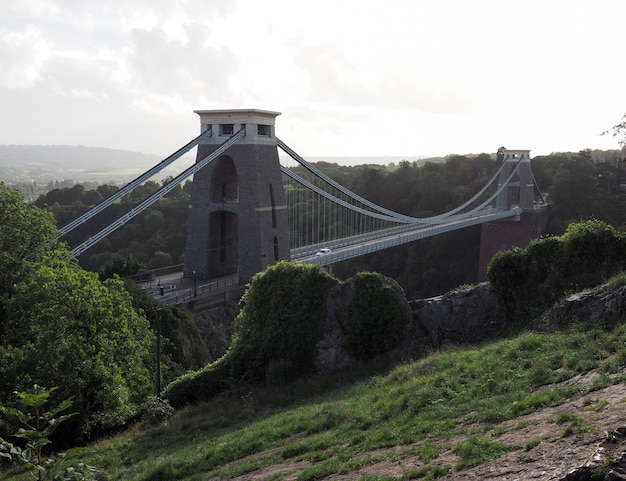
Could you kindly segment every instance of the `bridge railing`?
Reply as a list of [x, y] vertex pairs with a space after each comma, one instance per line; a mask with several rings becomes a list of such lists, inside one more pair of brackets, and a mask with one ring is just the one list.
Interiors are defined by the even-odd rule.
[[508, 211], [502, 211], [493, 209], [489, 212], [477, 213], [473, 216], [467, 216], [459, 217], [446, 223], [424, 226], [407, 226], [400, 228], [387, 230], [383, 235], [359, 242], [354, 242], [324, 255], [303, 257], [293, 260], [300, 262], [313, 264], [328, 265], [370, 253], [433, 236], [474, 225], [506, 218], [518, 217], [520, 213], [520, 208], [515, 208]]
[[196, 285], [187, 285], [183, 288], [180, 288], [184, 281], [188, 284], [189, 280], [184, 280], [181, 274], [180, 284], [162, 285], [153, 286], [147, 289], [157, 300], [166, 305], [174, 305], [186, 303], [196, 300], [220, 294], [228, 291], [233, 287], [241, 285], [241, 281], [238, 275], [227, 278], [223, 278], [207, 283], [199, 283]]

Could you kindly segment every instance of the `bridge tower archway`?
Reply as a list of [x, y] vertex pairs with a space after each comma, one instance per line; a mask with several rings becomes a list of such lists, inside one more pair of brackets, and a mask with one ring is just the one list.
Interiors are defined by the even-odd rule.
[[200, 116], [201, 130], [212, 129], [212, 135], [198, 145], [197, 162], [209, 156], [226, 140], [241, 129], [245, 129], [245, 136], [218, 158], [197, 172], [194, 176], [188, 215], [184, 270], [185, 277], [195, 276], [207, 279], [238, 273], [241, 281], [246, 282], [255, 274], [278, 260], [290, 258], [287, 205], [284, 192], [275, 132], [275, 118], [281, 113], [254, 109], [241, 110], [201, 110], [195, 112]]

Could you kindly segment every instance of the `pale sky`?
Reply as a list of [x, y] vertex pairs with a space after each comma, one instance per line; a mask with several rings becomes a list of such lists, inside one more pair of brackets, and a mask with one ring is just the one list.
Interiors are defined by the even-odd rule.
[[276, 122], [276, 134], [304, 158], [318, 156], [433, 156], [493, 152], [499, 147], [530, 149], [533, 156], [552, 152], [619, 148], [616, 138], [599, 134], [619, 122], [626, 111], [626, 0], [317, 0], [313, 2], [285, 0], [0, 0], [0, 144], [43, 144], [96, 146], [168, 156], [201, 132], [196, 109], [254, 108], [282, 112]]

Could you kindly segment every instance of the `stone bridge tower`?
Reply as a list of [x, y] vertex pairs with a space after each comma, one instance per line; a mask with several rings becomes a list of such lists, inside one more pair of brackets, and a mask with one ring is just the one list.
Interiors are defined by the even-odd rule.
[[209, 279], [238, 273], [242, 282], [247, 282], [254, 275], [280, 259], [290, 259], [288, 217], [275, 133], [275, 120], [279, 112], [251, 109], [231, 110], [202, 110], [194, 111], [200, 116], [201, 132], [212, 129], [212, 135], [198, 145], [197, 162], [207, 157], [241, 129], [245, 129], [245, 136], [229, 148], [219, 157], [195, 174], [188, 214], [187, 237], [184, 266], [184, 276]]
[[[533, 240], [545, 235], [547, 226], [548, 214], [548, 205], [536, 201], [534, 178], [531, 167], [530, 150], [511, 150], [502, 148], [498, 152], [498, 157], [504, 164], [499, 179], [499, 186], [507, 185], [496, 199], [496, 208], [503, 210], [509, 210], [515, 207], [521, 209], [518, 217], [485, 223], [481, 225], [481, 238], [477, 281], [486, 281], [487, 268], [493, 256], [499, 251], [516, 247], [524, 248]], [[511, 179], [511, 174], [519, 163], [517, 172]]]

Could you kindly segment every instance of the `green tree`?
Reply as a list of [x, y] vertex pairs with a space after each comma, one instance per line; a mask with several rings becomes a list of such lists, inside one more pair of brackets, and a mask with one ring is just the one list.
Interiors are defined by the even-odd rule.
[[595, 169], [592, 161], [584, 159], [570, 159], [560, 165], [554, 177], [552, 189], [552, 196], [554, 204], [554, 216], [560, 217], [563, 221], [578, 220], [583, 219], [593, 213], [591, 209], [595, 188]]
[[102, 280], [113, 277], [117, 275], [123, 278], [135, 275], [140, 270], [141, 266], [137, 260], [133, 256], [129, 255], [124, 257], [116, 254], [109, 261], [102, 265], [99, 271], [100, 277]]
[[23, 196], [20, 192], [0, 183], [0, 243], [0, 295], [10, 295], [16, 282], [26, 277], [34, 265], [41, 260], [44, 255], [53, 245], [58, 232], [55, 226], [52, 214], [25, 203]]
[[13, 389], [25, 389], [34, 383], [59, 386], [59, 396], [74, 398], [81, 414], [77, 418], [74, 435], [88, 436], [99, 431], [123, 424], [132, 415], [135, 405], [145, 399], [151, 388], [149, 368], [154, 337], [147, 320], [133, 309], [131, 297], [118, 277], [101, 282], [97, 274], [83, 271], [74, 260], [69, 260], [67, 250], [58, 250], [48, 254], [29, 276], [16, 284], [15, 293], [8, 306], [7, 330], [0, 349], [0, 394], [3, 398]]

